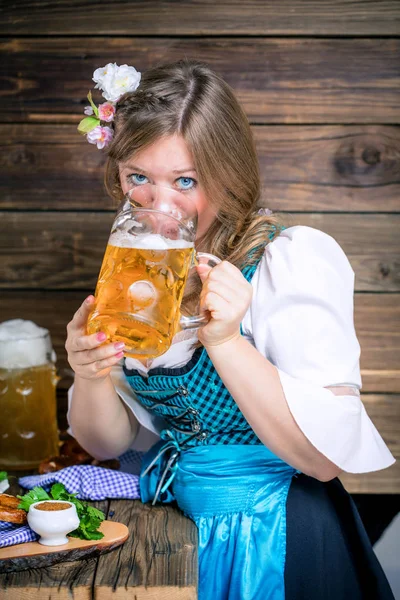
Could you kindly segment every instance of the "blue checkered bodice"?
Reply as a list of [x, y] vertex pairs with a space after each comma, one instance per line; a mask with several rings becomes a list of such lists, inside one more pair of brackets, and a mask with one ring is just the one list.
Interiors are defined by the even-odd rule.
[[[141, 404], [150, 412], [164, 419], [169, 430], [173, 430], [175, 438], [181, 448], [207, 444], [262, 444], [253, 431], [219, 376], [204, 347], [196, 349], [189, 363], [179, 368], [160, 368], [150, 369], [147, 377], [142, 375], [136, 370], [123, 369], [129, 383]], [[241, 269], [243, 275], [250, 283], [259, 262]]]

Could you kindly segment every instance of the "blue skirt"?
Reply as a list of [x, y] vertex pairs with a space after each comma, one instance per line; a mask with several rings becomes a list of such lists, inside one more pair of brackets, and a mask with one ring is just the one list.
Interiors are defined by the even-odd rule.
[[[199, 539], [199, 600], [362, 600], [369, 598], [376, 600], [394, 600], [391, 590], [372, 548], [352, 499], [337, 479], [327, 483], [323, 483], [299, 473], [261, 445], [208, 445], [183, 451], [176, 463], [172, 484], [158, 498], [163, 502], [176, 501], [180, 509], [197, 524]], [[155, 460], [164, 443], [159, 442], [146, 455], [142, 467], [141, 488], [142, 502], [152, 501], [165, 469], [166, 456], [161, 460]]]

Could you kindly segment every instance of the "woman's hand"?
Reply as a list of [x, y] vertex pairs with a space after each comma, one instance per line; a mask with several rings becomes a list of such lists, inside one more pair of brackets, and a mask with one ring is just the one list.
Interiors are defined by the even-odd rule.
[[252, 296], [252, 286], [246, 280], [239, 269], [227, 261], [223, 261], [213, 268], [203, 264], [197, 265], [197, 271], [203, 283], [203, 287], [200, 297], [200, 312], [209, 311], [211, 318], [208, 324], [199, 329], [198, 337], [205, 347], [219, 345], [240, 335], [240, 324], [251, 302]]
[[90, 335], [86, 335], [86, 325], [89, 314], [93, 307], [94, 297], [90, 295], [82, 304], [67, 327], [68, 334], [65, 346], [68, 353], [68, 361], [75, 373], [82, 378], [99, 381], [105, 379], [109, 374], [112, 366], [118, 363], [123, 355], [124, 342], [120, 342], [113, 344], [103, 344], [107, 337], [105, 333], [101, 332]]

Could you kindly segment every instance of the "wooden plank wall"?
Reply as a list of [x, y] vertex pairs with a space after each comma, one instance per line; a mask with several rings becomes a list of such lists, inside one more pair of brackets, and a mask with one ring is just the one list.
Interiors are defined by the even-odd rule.
[[[165, 61], [187, 57], [205, 60], [234, 87], [249, 117], [258, 146], [266, 206], [285, 213], [289, 224], [306, 224], [332, 234], [346, 251], [356, 273], [355, 322], [362, 349], [363, 399], [370, 414], [394, 453], [399, 457], [400, 357], [400, 242], [400, 4], [397, 0], [328, 2], [324, 0], [233, 1], [117, 1], [106, 4], [94, 1], [59, 0], [55, 3], [33, 0], [14, 2], [3, 8], [0, 26], [0, 62], [1, 244], [1, 320], [17, 317], [31, 318], [52, 331], [62, 377], [59, 394], [59, 425], [65, 426], [65, 391], [72, 380], [64, 349], [66, 323], [87, 293], [93, 291], [114, 209], [101, 184], [104, 155], [77, 134], [76, 126], [82, 116], [94, 69], [109, 62], [133, 64], [140, 72]], [[381, 473], [343, 478], [350, 492], [392, 493], [400, 491], [399, 470], [397, 465]]]

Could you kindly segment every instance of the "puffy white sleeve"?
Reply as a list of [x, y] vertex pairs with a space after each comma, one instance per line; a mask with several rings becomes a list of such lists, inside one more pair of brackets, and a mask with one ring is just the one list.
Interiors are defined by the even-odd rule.
[[325, 387], [340, 385], [361, 388], [361, 379], [359, 366], [360, 348], [354, 328], [353, 309], [354, 273], [345, 254], [337, 242], [329, 235], [310, 227], [296, 226], [283, 231], [267, 248], [252, 280], [254, 291], [251, 307], [243, 322], [243, 333], [251, 338], [256, 348], [277, 367], [284, 393], [291, 412], [302, 432], [318, 450], [344, 471], [352, 473], [368, 472], [383, 469], [393, 464], [394, 459], [369, 417], [358, 395], [336, 395]]

